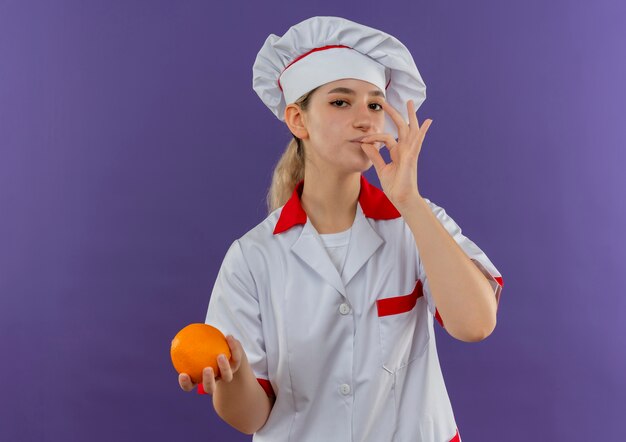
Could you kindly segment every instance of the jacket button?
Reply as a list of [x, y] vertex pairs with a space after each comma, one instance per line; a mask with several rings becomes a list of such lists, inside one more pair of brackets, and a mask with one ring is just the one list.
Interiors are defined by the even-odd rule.
[[343, 315], [349, 314], [351, 310], [349, 305], [346, 303], [342, 303], [339, 307], [339, 312]]
[[351, 389], [349, 385], [347, 384], [342, 384], [339, 388], [339, 390], [341, 394], [346, 395], [350, 394]]

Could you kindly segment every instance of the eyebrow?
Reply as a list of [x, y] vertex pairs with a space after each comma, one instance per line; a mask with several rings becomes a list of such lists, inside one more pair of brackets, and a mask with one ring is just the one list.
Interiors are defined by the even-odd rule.
[[[355, 91], [349, 88], [343, 87], [338, 87], [329, 91], [328, 94], [335, 93], [344, 93], [352, 95], [356, 95]], [[369, 91], [368, 95], [373, 96], [379, 96], [384, 98], [384, 93], [379, 90]]]

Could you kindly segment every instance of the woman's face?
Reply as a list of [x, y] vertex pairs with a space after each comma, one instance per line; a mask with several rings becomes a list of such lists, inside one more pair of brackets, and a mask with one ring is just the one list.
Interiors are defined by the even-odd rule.
[[[358, 138], [374, 133], [383, 131], [385, 118], [381, 103], [384, 99], [383, 93], [377, 86], [365, 81], [353, 79], [341, 79], [322, 85], [310, 96], [308, 109], [302, 117], [308, 133], [308, 138], [304, 139], [307, 162], [311, 161], [322, 170], [331, 168], [340, 172], [363, 172], [373, 165], [362, 149]], [[383, 144], [377, 143], [378, 148]]]

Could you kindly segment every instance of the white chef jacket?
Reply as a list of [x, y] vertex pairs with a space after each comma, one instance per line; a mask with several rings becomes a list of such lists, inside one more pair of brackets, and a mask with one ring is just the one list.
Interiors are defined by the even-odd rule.
[[[266, 219], [231, 244], [225, 256], [212, 290], [205, 322], [240, 340], [256, 377], [267, 393], [277, 398], [266, 423], [253, 437], [254, 442], [384, 442], [388, 441], [459, 442], [460, 438], [438, 360], [432, 318], [445, 325], [436, 308], [413, 235], [407, 224], [382, 191], [371, 184], [361, 175], [361, 188], [343, 271], [340, 275], [300, 203], [303, 181], [299, 182], [288, 202], [268, 215]], [[441, 208], [426, 200], [441, 223], [491, 283], [498, 302], [502, 286], [502, 276], [483, 252], [461, 233], [461, 229]]]

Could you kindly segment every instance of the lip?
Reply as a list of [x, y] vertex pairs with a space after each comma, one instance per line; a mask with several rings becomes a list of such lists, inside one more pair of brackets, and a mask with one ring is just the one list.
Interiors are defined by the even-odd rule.
[[355, 142], [361, 143], [364, 137], [365, 138], [368, 136], [361, 136], [363, 137], [359, 137], [354, 139], [352, 139], [348, 141]]

